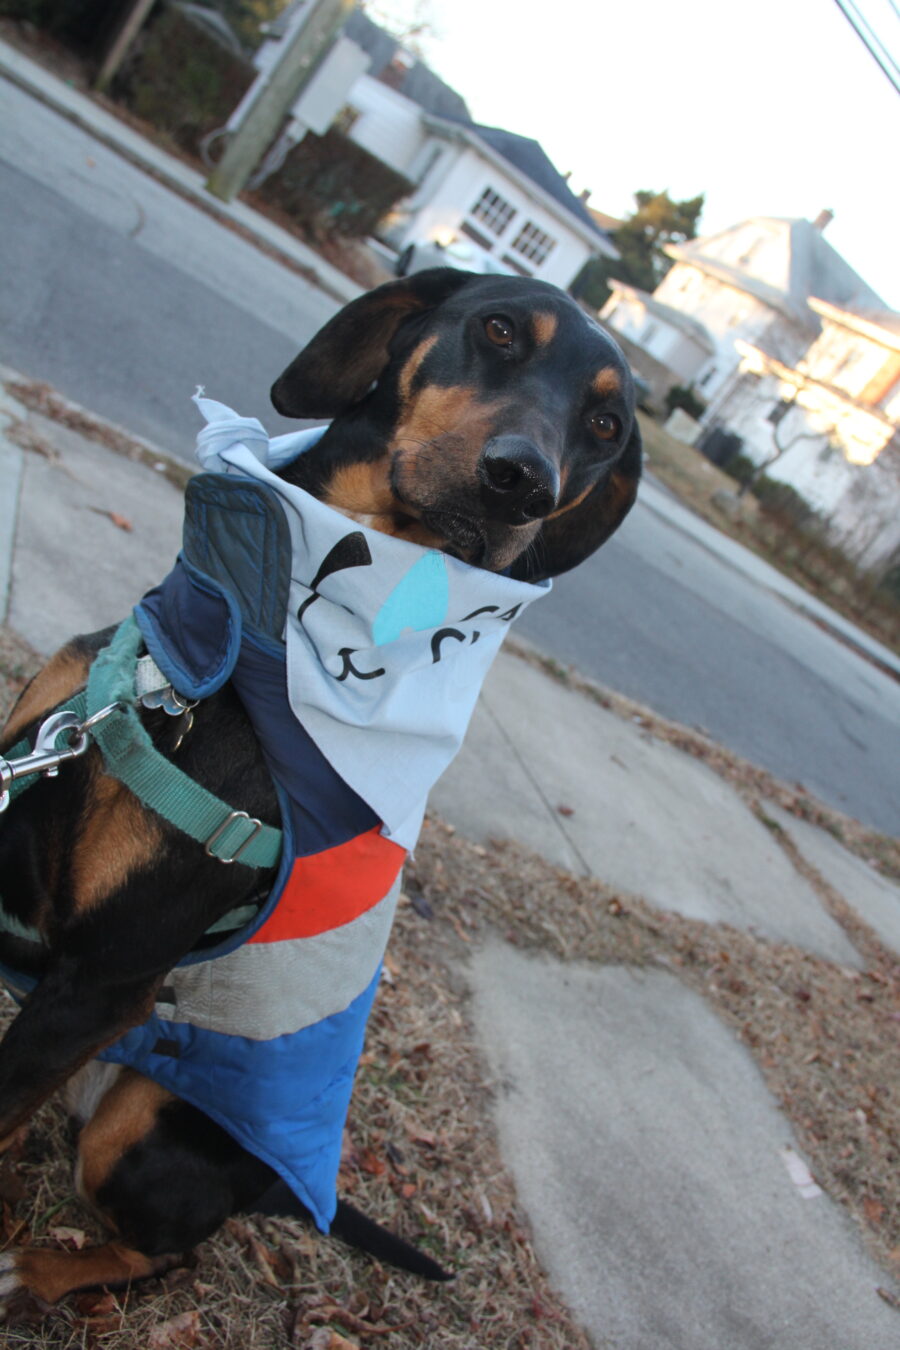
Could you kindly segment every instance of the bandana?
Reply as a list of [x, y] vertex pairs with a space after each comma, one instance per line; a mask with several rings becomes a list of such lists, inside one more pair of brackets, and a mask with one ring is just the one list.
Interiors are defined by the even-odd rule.
[[485, 676], [511, 623], [531, 601], [550, 591], [551, 582], [525, 583], [474, 567], [446, 555], [366, 528], [277, 477], [275, 472], [317, 443], [327, 426], [270, 439], [259, 420], [244, 418], [198, 391], [194, 401], [208, 424], [197, 436], [197, 456], [207, 471], [245, 476], [267, 485], [278, 496], [289, 525], [292, 548], [290, 596], [283, 637], [287, 647], [287, 694], [292, 711], [346, 783], [376, 812], [388, 837], [410, 850], [418, 835], [429, 790], [459, 750]]

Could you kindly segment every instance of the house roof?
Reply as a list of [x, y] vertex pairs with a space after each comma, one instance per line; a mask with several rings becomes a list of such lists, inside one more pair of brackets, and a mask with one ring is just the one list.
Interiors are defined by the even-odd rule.
[[[666, 252], [677, 261], [690, 264], [732, 286], [749, 293], [815, 332], [820, 326], [808, 302], [813, 297], [841, 307], [885, 310], [884, 303], [824, 237], [822, 231], [807, 220], [754, 217], [719, 233], [680, 244], [666, 246]], [[765, 242], [764, 248], [752, 247], [752, 227]], [[747, 239], [747, 249], [742, 253], [740, 239]]]
[[[462, 97], [430, 70], [428, 66], [410, 54], [411, 59], [405, 72], [392, 86], [431, 115], [471, 123], [471, 118], [468, 107]], [[357, 7], [347, 20], [344, 31], [348, 37], [359, 45], [370, 57], [369, 75], [378, 79], [391, 64], [401, 46], [398, 40], [373, 22]]]
[[812, 309], [823, 317], [875, 340], [885, 346], [900, 350], [900, 313], [892, 310], [884, 310], [842, 307], [830, 304], [818, 298], [811, 298], [809, 303]]
[[552, 198], [574, 215], [605, 241], [609, 240], [608, 233], [599, 226], [584, 201], [572, 192], [566, 180], [555, 167], [538, 141], [499, 128], [473, 124], [472, 128], [481, 140], [490, 146], [539, 186]]
[[[458, 120], [438, 118], [425, 114], [424, 125], [433, 134], [468, 145], [482, 158], [491, 163], [545, 208], [559, 217], [597, 253], [613, 259], [620, 258], [619, 252], [606, 233], [598, 228], [593, 221], [585, 221], [581, 212], [573, 210], [571, 202], [550, 191], [524, 168], [505, 155], [483, 132], [497, 130]], [[569, 192], [574, 203], [583, 207], [583, 203]], [[543, 152], [537, 142], [532, 143], [543, 157]], [[561, 175], [556, 176], [565, 184]]]
[[706, 327], [693, 317], [656, 299], [653, 295], [621, 281], [610, 278], [609, 285], [613, 291], [626, 295], [641, 302], [648, 313], [677, 328], [695, 341], [705, 350], [712, 354], [716, 351], [716, 344]]
[[[408, 69], [391, 84], [399, 92], [421, 107], [427, 115], [458, 125], [479, 139], [517, 169], [578, 220], [607, 246], [601, 251], [613, 256], [618, 256], [610, 242], [608, 232], [600, 226], [582, 200], [574, 194], [537, 141], [500, 128], [483, 126], [475, 123], [464, 100], [417, 58], [406, 52], [410, 59]], [[397, 39], [379, 27], [357, 8], [347, 21], [344, 32], [370, 56], [369, 76], [378, 79], [392, 63], [401, 45]]]

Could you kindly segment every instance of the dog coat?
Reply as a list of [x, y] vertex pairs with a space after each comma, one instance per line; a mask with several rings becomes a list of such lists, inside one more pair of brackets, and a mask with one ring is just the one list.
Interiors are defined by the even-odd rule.
[[263, 461], [281, 465], [325, 434], [323, 429], [269, 441], [260, 424], [198, 397], [210, 424], [198, 439], [200, 458], [219, 472], [200, 474], [187, 487], [183, 550], [171, 574], [134, 611], [147, 648], [176, 691], [189, 698], [204, 698], [230, 679], [248, 713], [278, 791], [285, 842], [275, 883], [256, 919], [218, 945], [188, 955], [168, 977], [153, 1015], [102, 1053], [101, 1058], [129, 1065], [203, 1110], [284, 1178], [326, 1232], [334, 1213], [342, 1137], [352, 1084], [397, 899], [402, 864], [419, 831], [428, 791], [460, 744], [484, 677], [511, 621], [531, 600], [548, 589], [498, 576], [360, 526], [275, 476]]

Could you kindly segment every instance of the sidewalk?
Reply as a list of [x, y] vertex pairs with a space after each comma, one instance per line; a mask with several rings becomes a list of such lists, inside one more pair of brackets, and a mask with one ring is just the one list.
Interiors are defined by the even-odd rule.
[[[888, 1350], [900, 1330], [899, 1315], [874, 1292], [889, 1279], [864, 1252], [846, 1213], [816, 1187], [804, 1191], [792, 1178], [794, 1141], [747, 1051], [701, 998], [666, 971], [567, 963], [527, 955], [497, 939], [474, 954], [470, 969], [477, 1026], [499, 1092], [496, 1117], [504, 1153], [532, 1222], [537, 1251], [569, 1305], [598, 1343], [633, 1350], [760, 1350], [775, 1343], [796, 1350]], [[509, 836], [578, 875], [592, 875], [665, 911], [731, 925], [817, 954], [852, 977], [864, 960], [808, 880], [732, 788], [712, 770], [511, 654], [502, 653], [491, 673], [464, 749], [433, 793], [432, 808], [475, 841]], [[0, 434], [0, 611], [18, 634], [44, 653], [72, 634], [113, 623], [166, 571], [180, 543], [181, 493], [156, 466], [130, 459], [34, 414], [4, 395], [0, 422], [25, 424], [35, 448], [27, 450]], [[784, 815], [784, 824], [798, 847], [893, 950], [900, 952], [900, 890], [822, 832]], [[564, 801], [578, 804], [568, 817], [557, 809]]]

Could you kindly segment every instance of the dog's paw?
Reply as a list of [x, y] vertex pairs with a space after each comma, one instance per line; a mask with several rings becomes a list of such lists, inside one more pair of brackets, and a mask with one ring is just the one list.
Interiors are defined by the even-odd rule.
[[15, 1249], [0, 1253], [0, 1306], [5, 1306], [15, 1293], [24, 1287], [19, 1268], [19, 1253]]
[[0, 1254], [0, 1324], [9, 1329], [32, 1326], [42, 1323], [51, 1309], [51, 1305], [30, 1288], [23, 1272], [23, 1259], [27, 1254], [21, 1250], [14, 1249]]

